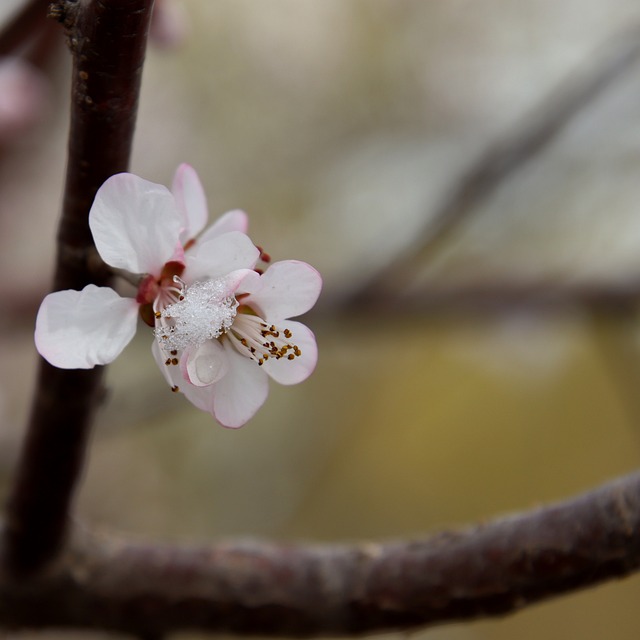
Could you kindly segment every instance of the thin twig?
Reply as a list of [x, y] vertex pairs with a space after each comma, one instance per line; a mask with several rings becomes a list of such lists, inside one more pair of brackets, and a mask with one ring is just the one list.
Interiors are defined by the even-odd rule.
[[[108, 272], [98, 273], [89, 268], [88, 259], [94, 247], [87, 220], [90, 207], [98, 187], [110, 176], [128, 169], [152, 0], [113, 0], [109, 2], [57, 3], [58, 16], [64, 18], [74, 59], [71, 118], [67, 175], [62, 215], [58, 236], [58, 254], [53, 290], [81, 289], [90, 282], [105, 286], [109, 281]], [[92, 416], [99, 398], [102, 370], [70, 371], [57, 369], [41, 361], [36, 393], [26, 441], [8, 503], [4, 562], [14, 570], [24, 572], [39, 568], [59, 551], [65, 536], [71, 499], [81, 469]]]
[[442, 622], [494, 616], [514, 612], [533, 603], [637, 571], [640, 563], [640, 473], [621, 479], [569, 501], [455, 532], [443, 532], [423, 540], [329, 546], [273, 544], [259, 541], [233, 542], [192, 548], [136, 542], [77, 531], [64, 555], [45, 573], [25, 583], [0, 578], [0, 624], [18, 628], [53, 627], [106, 629], [139, 635], [159, 634], [191, 629], [265, 636], [303, 636], [354, 635], [391, 630], [406, 630]]

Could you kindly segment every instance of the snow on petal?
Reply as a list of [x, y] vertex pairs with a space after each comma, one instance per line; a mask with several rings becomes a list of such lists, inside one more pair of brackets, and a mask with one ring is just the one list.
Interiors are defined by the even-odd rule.
[[180, 238], [183, 244], [192, 239], [203, 229], [208, 219], [208, 211], [205, 193], [199, 177], [194, 168], [187, 164], [181, 164], [176, 171], [171, 190], [175, 198], [177, 207], [182, 219], [183, 228], [180, 234]]
[[[198, 346], [208, 340], [219, 337], [230, 328], [236, 315], [238, 303], [229, 288], [228, 281], [233, 278], [230, 276], [199, 282], [184, 288], [179, 300], [165, 307], [156, 318], [156, 326], [154, 333], [161, 347], [166, 351], [180, 350]], [[232, 274], [243, 273], [237, 271]]]
[[186, 372], [188, 376], [188, 381], [192, 384], [199, 387], [207, 386], [217, 382], [228, 372], [229, 366], [228, 355], [220, 342], [216, 340], [207, 340], [196, 348], [191, 350], [186, 359]]
[[248, 229], [248, 216], [243, 210], [232, 210], [222, 215], [210, 226], [204, 232], [200, 237], [200, 241], [206, 241], [217, 236], [234, 231], [246, 233]]
[[319, 296], [322, 286], [322, 279], [317, 270], [304, 262], [290, 260], [273, 263], [261, 277], [259, 283], [252, 283], [246, 288], [246, 292], [250, 294], [243, 302], [258, 312], [266, 321], [278, 323], [280, 320], [300, 315], [312, 308]]
[[248, 420], [252, 418], [265, 401], [268, 395], [268, 376], [254, 361], [238, 353], [226, 340], [224, 346], [229, 359], [229, 368], [227, 374], [211, 387], [213, 394], [213, 410], [214, 416], [224, 427], [235, 428], [243, 426]]
[[122, 173], [111, 177], [101, 186], [97, 193], [89, 215], [89, 223], [97, 249], [104, 261], [111, 266], [138, 274], [148, 273], [159, 274], [164, 264], [171, 259], [177, 245], [182, 224], [174, 196], [166, 187], [151, 182], [129, 173]]
[[217, 278], [237, 269], [253, 269], [259, 257], [260, 252], [246, 235], [236, 231], [212, 237], [205, 241], [199, 240], [186, 252], [186, 262], [185, 279], [192, 282], [209, 278]]
[[134, 299], [120, 297], [114, 290], [89, 284], [82, 291], [68, 290], [55, 292], [46, 296], [41, 305], [36, 319], [35, 340], [37, 351], [51, 364], [62, 369], [89, 369], [97, 365], [104, 365], [113, 361], [123, 350], [135, 334], [136, 328], [138, 306]]
[[290, 360], [285, 357], [280, 359], [270, 358], [263, 363], [262, 367], [270, 377], [280, 384], [287, 385], [297, 384], [309, 377], [314, 370], [317, 363], [318, 353], [316, 340], [312, 331], [302, 323], [291, 321], [281, 321], [277, 327], [282, 330], [287, 329], [291, 332], [290, 341], [299, 348], [300, 355]]

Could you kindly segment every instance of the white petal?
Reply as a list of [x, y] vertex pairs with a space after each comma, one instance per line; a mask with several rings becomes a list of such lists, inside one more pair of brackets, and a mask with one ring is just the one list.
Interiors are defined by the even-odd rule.
[[199, 178], [194, 168], [187, 164], [181, 164], [176, 171], [172, 186], [172, 192], [175, 198], [177, 206], [182, 218], [183, 229], [181, 233], [181, 240], [184, 244], [202, 231], [208, 219], [208, 211], [205, 193]]
[[200, 237], [200, 241], [206, 241], [217, 236], [234, 231], [240, 232], [246, 234], [248, 227], [248, 216], [244, 211], [238, 210], [233, 210], [224, 214], [215, 221]]
[[259, 284], [243, 302], [254, 309], [267, 321], [277, 323], [281, 320], [303, 314], [313, 307], [319, 296], [322, 286], [322, 280], [320, 274], [312, 267], [304, 262], [289, 260], [274, 263], [269, 267], [261, 278]]
[[163, 376], [171, 389], [175, 389], [184, 394], [187, 399], [199, 409], [213, 414], [212, 402], [213, 403], [212, 387], [197, 387], [189, 383], [184, 379], [179, 367], [174, 365], [166, 365], [167, 355], [159, 346], [157, 340], [153, 340], [152, 349], [153, 356]]
[[186, 281], [191, 282], [223, 276], [234, 270], [243, 269], [252, 269], [258, 260], [260, 252], [245, 234], [234, 231], [210, 238], [204, 242], [199, 240], [186, 252], [186, 268], [184, 277]]
[[82, 291], [70, 290], [54, 292], [46, 296], [41, 305], [36, 319], [35, 340], [37, 351], [51, 364], [62, 369], [87, 369], [112, 362], [122, 351], [134, 336], [136, 329], [138, 304], [133, 299], [123, 298], [110, 288], [87, 285]]
[[187, 399], [190, 402], [197, 408], [210, 414], [215, 417], [213, 410], [214, 393], [215, 385], [212, 385], [204, 387], [198, 387], [189, 383], [185, 380], [183, 380], [181, 385], [179, 385], [179, 389]]
[[278, 325], [279, 330], [288, 329], [293, 333], [290, 342], [300, 348], [301, 355], [289, 361], [286, 357], [278, 360], [270, 358], [261, 366], [271, 378], [283, 385], [290, 385], [299, 383], [309, 377], [314, 370], [318, 359], [318, 352], [315, 337], [311, 330], [303, 324], [295, 321], [281, 321]]
[[187, 357], [186, 366], [186, 372], [188, 376], [188, 381], [192, 384], [199, 387], [208, 386], [218, 381], [227, 373], [229, 368], [228, 357], [225, 350], [218, 340], [207, 340], [189, 353]]
[[179, 240], [181, 221], [174, 197], [168, 189], [129, 173], [123, 173], [110, 177], [98, 190], [89, 215], [89, 223], [97, 249], [104, 261], [113, 267], [124, 269], [132, 273], [144, 273], [159, 274], [162, 267], [173, 255]]
[[238, 353], [226, 340], [225, 349], [229, 358], [229, 369], [227, 374], [218, 382], [212, 386], [214, 395], [213, 410], [215, 418], [224, 426], [231, 428], [237, 428], [243, 426], [257, 411], [265, 401], [268, 395], [268, 376], [256, 362]]

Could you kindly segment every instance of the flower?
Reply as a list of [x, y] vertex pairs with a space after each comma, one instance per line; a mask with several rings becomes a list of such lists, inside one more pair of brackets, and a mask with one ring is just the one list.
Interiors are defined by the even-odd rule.
[[194, 405], [213, 414], [221, 424], [230, 427], [239, 427], [252, 417], [266, 399], [268, 392], [268, 377], [288, 386], [303, 381], [313, 372], [317, 361], [317, 348], [314, 335], [304, 324], [288, 319], [305, 313], [314, 305], [320, 292], [322, 282], [318, 272], [306, 263], [291, 260], [273, 263], [262, 276], [253, 270], [237, 270], [226, 276], [195, 283], [182, 289], [178, 301], [164, 308], [155, 329], [156, 339], [152, 353], [172, 388], [183, 392]]
[[111, 288], [88, 285], [81, 291], [70, 290], [51, 293], [43, 301], [36, 320], [35, 340], [38, 351], [50, 364], [65, 369], [88, 368], [113, 362], [135, 335], [138, 315], [154, 329], [153, 354], [172, 390], [182, 392], [194, 405], [211, 413], [223, 426], [238, 427], [247, 422], [268, 397], [268, 377], [287, 385], [303, 381], [313, 371], [318, 357], [314, 334], [303, 324], [288, 319], [310, 310], [321, 291], [321, 278], [315, 269], [301, 261], [274, 262], [263, 275], [256, 267], [259, 258], [268, 263], [269, 259], [246, 235], [247, 217], [243, 211], [229, 211], [199, 236], [208, 218], [206, 199], [195, 169], [187, 165], [178, 167], [171, 190], [125, 172], [109, 178], [98, 191], [89, 215], [89, 224], [97, 250], [104, 261], [119, 272], [138, 275], [136, 298], [122, 297]]

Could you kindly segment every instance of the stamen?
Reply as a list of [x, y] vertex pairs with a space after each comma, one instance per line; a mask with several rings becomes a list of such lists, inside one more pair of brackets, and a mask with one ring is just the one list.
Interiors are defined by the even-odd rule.
[[236, 318], [227, 336], [237, 351], [257, 362], [260, 367], [270, 358], [278, 360], [284, 358], [290, 361], [302, 355], [301, 349], [290, 341], [294, 334], [288, 329], [281, 330], [274, 325], [267, 325], [259, 316], [241, 313]]

